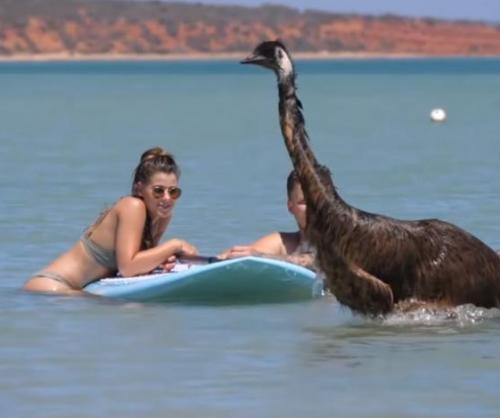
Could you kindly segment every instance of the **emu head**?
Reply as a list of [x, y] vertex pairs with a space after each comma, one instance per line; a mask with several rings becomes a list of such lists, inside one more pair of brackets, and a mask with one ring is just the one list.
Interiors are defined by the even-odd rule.
[[278, 78], [292, 76], [294, 75], [294, 66], [291, 57], [283, 43], [277, 40], [278, 41], [266, 41], [259, 44], [250, 55], [240, 63], [245, 64], [255, 64], [273, 70], [278, 76]]

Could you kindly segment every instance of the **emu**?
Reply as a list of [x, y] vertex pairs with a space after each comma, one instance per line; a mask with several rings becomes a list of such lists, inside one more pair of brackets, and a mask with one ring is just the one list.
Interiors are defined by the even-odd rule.
[[369, 315], [383, 315], [395, 309], [409, 309], [423, 304], [443, 308], [469, 303], [488, 308], [500, 306], [500, 257], [490, 248], [476, 237], [454, 225], [437, 219], [413, 220], [399, 220], [386, 216], [367, 212], [351, 206], [342, 199], [329, 175], [324, 179], [324, 173], [327, 168], [319, 164], [310, 146], [302, 111], [302, 105], [296, 94], [296, 75], [292, 58], [281, 41], [267, 41], [258, 45], [250, 56], [243, 60], [242, 64], [255, 64], [274, 71], [277, 77], [279, 97], [279, 112], [280, 126], [286, 147], [302, 186], [307, 206], [307, 239], [316, 247], [318, 264], [325, 274], [327, 286], [340, 302], [356, 312]]

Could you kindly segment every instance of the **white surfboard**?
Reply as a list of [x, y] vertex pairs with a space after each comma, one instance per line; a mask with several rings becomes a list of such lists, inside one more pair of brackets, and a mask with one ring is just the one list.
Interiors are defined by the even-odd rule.
[[212, 303], [259, 303], [282, 302], [305, 300], [320, 297], [323, 292], [323, 282], [313, 271], [297, 265], [281, 261], [257, 257], [245, 257], [203, 265], [180, 265], [172, 272], [125, 278], [105, 278], [89, 284], [84, 288], [85, 292], [110, 298], [146, 302]]

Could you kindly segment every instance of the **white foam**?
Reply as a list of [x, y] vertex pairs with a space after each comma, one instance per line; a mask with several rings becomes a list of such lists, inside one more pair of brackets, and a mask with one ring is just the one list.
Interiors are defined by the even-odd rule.
[[481, 323], [489, 319], [500, 318], [500, 310], [495, 308], [489, 309], [478, 307], [471, 304], [467, 304], [451, 308], [441, 309], [427, 307], [423, 307], [407, 312], [395, 312], [388, 315], [382, 322], [386, 325], [427, 325], [431, 326], [446, 325], [453, 325], [461, 327], [473, 325]]

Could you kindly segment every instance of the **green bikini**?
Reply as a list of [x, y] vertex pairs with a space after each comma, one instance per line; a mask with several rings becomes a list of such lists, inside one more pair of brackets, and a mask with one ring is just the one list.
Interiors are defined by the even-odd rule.
[[[89, 235], [82, 235], [81, 241], [87, 253], [99, 264], [104, 267], [114, 271], [118, 270], [117, 269], [116, 252], [113, 248], [112, 250], [103, 248], [92, 240]], [[68, 279], [57, 273], [49, 271], [43, 271], [43, 270], [34, 274], [34, 277], [42, 277], [49, 278], [64, 284], [74, 289], [74, 286]]]

